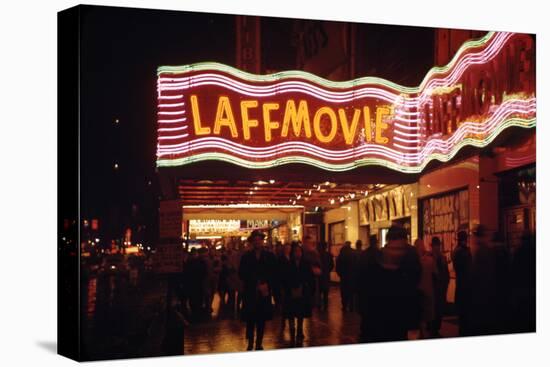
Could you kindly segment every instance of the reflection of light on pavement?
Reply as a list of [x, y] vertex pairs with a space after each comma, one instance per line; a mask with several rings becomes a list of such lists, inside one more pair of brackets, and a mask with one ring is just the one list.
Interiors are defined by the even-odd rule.
[[[184, 355], [191, 355], [226, 352], [242, 352], [246, 350], [245, 323], [241, 321], [238, 315], [232, 318], [219, 309], [219, 298], [216, 294], [213, 304], [212, 320], [186, 326], [184, 336]], [[332, 286], [329, 293], [329, 308], [327, 312], [314, 310], [312, 318], [304, 320], [304, 332], [305, 336], [304, 347], [356, 344], [358, 340], [360, 323], [360, 316], [354, 312], [342, 312], [341, 308], [340, 291], [338, 286]], [[273, 320], [266, 322], [263, 346], [267, 350], [289, 348], [290, 337], [287, 322], [283, 333], [281, 330], [281, 317], [277, 314]], [[459, 334], [457, 324], [452, 322], [456, 317], [444, 317], [441, 333], [444, 337], [455, 337]], [[419, 339], [417, 334], [411, 333], [409, 339]]]
[[[216, 294], [213, 304], [212, 320], [186, 327], [184, 335], [185, 339], [184, 344], [185, 354], [190, 355], [207, 353], [232, 352], [240, 352], [246, 350], [245, 325], [237, 314], [233, 320], [223, 311], [219, 309], [219, 298]], [[351, 344], [355, 343], [359, 332], [360, 319], [358, 314], [352, 312], [342, 313], [339, 291], [339, 287], [331, 287], [328, 312], [320, 312], [314, 309], [312, 319], [304, 319], [304, 331], [305, 335], [304, 346], [317, 346]], [[288, 322], [283, 333], [281, 333], [281, 317], [277, 314], [273, 320], [267, 322], [264, 338], [264, 349], [269, 350], [287, 348], [290, 341]]]
[[88, 282], [87, 293], [87, 314], [88, 320], [92, 318], [96, 308], [97, 283], [97, 278], [93, 278]]
[[114, 301], [115, 295], [116, 289], [117, 291], [116, 281], [116, 277], [114, 276], [110, 276], [109, 279], [109, 290], [108, 288], [109, 295], [108, 302], [109, 306], [112, 306]]

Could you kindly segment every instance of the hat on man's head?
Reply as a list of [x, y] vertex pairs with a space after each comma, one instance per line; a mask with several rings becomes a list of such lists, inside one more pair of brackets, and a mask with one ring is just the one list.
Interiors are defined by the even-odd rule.
[[254, 229], [248, 238], [249, 241], [251, 241], [256, 237], [261, 237], [262, 241], [265, 237], [265, 234], [261, 231], [256, 229], [255, 231]]

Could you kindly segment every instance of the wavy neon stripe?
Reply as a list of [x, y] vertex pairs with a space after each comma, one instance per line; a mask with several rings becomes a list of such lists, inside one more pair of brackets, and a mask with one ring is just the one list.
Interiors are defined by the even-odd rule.
[[395, 133], [398, 135], [410, 137], [412, 138], [421, 137], [421, 134], [417, 133], [408, 133], [398, 130], [394, 130], [394, 134]]
[[[184, 87], [171, 88], [160, 89], [163, 90], [185, 90], [194, 87], [210, 85], [222, 87], [233, 91], [242, 94], [252, 97], [270, 97], [279, 94], [300, 92], [328, 102], [339, 103], [343, 103], [352, 101], [356, 99], [369, 97], [382, 99], [393, 104], [397, 104], [398, 96], [377, 88], [367, 88], [355, 91], [345, 92], [332, 92], [309, 86], [307, 83], [297, 82], [282, 83], [263, 91], [255, 91], [245, 87], [247, 85], [232, 80], [228, 82], [220, 78], [210, 78], [212, 79], [200, 82], [195, 82]], [[408, 102], [407, 106], [414, 107], [416, 104]]]
[[156, 113], [159, 115], [182, 115], [186, 113], [186, 110], [180, 110], [178, 111], [160, 111]]
[[183, 98], [184, 95], [183, 94], [179, 94], [177, 95], [159, 95], [158, 98], [161, 99], [167, 99], [171, 100], [175, 99], [179, 99]]
[[[302, 149], [303, 153], [316, 155], [320, 158], [332, 159], [336, 158], [345, 159], [351, 159], [359, 155], [374, 152], [385, 151], [389, 159], [400, 159], [404, 154], [388, 147], [369, 144], [342, 150], [333, 150], [322, 148], [312, 144], [303, 142], [287, 142], [265, 147], [251, 147], [239, 144], [225, 139], [214, 137], [196, 139], [190, 142], [170, 145], [160, 145], [158, 151], [161, 156], [172, 154], [179, 154], [187, 152], [190, 148], [200, 144], [215, 146], [215, 144], [225, 144], [226, 149], [233, 150], [237, 153], [257, 158], [265, 158], [268, 153], [272, 155], [280, 154], [291, 149]], [[536, 99], [529, 100], [507, 100], [485, 123], [464, 122], [450, 138], [446, 140], [434, 138], [429, 140], [423, 148], [422, 152], [417, 154], [409, 153], [406, 159], [411, 162], [419, 162], [436, 149], [447, 150], [468, 134], [486, 134], [504, 120], [512, 114], [529, 114], [535, 112]], [[417, 147], [404, 147], [410, 150], [417, 150]]]
[[184, 106], [185, 104], [185, 102], [181, 102], [179, 103], [169, 103], [159, 104], [158, 107], [161, 108], [168, 108]]
[[160, 128], [156, 130], [160, 132], [169, 131], [175, 131], [184, 130], [188, 128], [188, 126], [186, 125], [177, 127], [169, 128]]
[[490, 134], [487, 138], [480, 140], [469, 138], [464, 140], [454, 147], [452, 151], [448, 154], [433, 154], [420, 165], [414, 166], [407, 166], [396, 163], [390, 162], [384, 159], [370, 158], [364, 158], [350, 163], [342, 164], [333, 164], [324, 162], [313, 158], [296, 156], [280, 158], [263, 162], [255, 162], [240, 158], [224, 153], [202, 153], [187, 157], [175, 159], [163, 159], [157, 160], [157, 167], [170, 167], [208, 160], [217, 160], [235, 164], [246, 168], [257, 169], [263, 169], [286, 164], [297, 163], [301, 163], [315, 166], [330, 171], [346, 171], [359, 167], [369, 165], [377, 165], [385, 167], [405, 173], [419, 173], [433, 160], [437, 160], [442, 162], [446, 162], [450, 160], [457, 154], [459, 150], [466, 146], [472, 146], [480, 148], [484, 147], [491, 143], [504, 129], [514, 126], [524, 128], [531, 128], [536, 126], [536, 118], [528, 120], [515, 118], [506, 121], [506, 122]]
[[[417, 165], [423, 162], [425, 158], [432, 154], [447, 154], [455, 147], [453, 146], [445, 152], [441, 151], [437, 153], [432, 150], [428, 152], [424, 152], [420, 155], [411, 154], [405, 156], [389, 149], [389, 148], [373, 145], [369, 146], [364, 149], [358, 149], [347, 154], [334, 153], [326, 154], [320, 154], [314, 150], [298, 143], [291, 143], [273, 150], [259, 153], [253, 153], [248, 150], [232, 146], [229, 141], [218, 138], [217, 143], [210, 140], [205, 140], [198, 142], [193, 142], [185, 143], [187, 147], [186, 151], [191, 151], [203, 149], [218, 149], [231, 152], [233, 154], [259, 160], [264, 160], [280, 154], [293, 153], [312, 156], [319, 159], [323, 159], [333, 161], [348, 161], [354, 159], [359, 155], [363, 155], [367, 153], [394, 160], [402, 164], [413, 165]], [[172, 153], [161, 154], [158, 156], [172, 155]], [[410, 157], [415, 155], [416, 158]]]
[[171, 136], [171, 135], [165, 136], [161, 136], [157, 139], [162, 140], [171, 140], [185, 138], [189, 136], [189, 134], [185, 133], [185, 134]]
[[[347, 102], [354, 99], [378, 95], [385, 96], [385, 100], [398, 104], [393, 100], [401, 95], [376, 88], [358, 88], [362, 85], [350, 80], [353, 90], [345, 91], [334, 91], [326, 90], [314, 85], [307, 84], [301, 81], [283, 81], [279, 80], [276, 84], [259, 86], [246, 84], [223, 75], [208, 73], [179, 78], [158, 78], [158, 90], [183, 90], [204, 85], [215, 85], [225, 87], [244, 94], [257, 97], [267, 97], [278, 93], [302, 91], [311, 95], [322, 98], [330, 102]], [[477, 54], [467, 54], [459, 61], [449, 76], [442, 79], [432, 79], [423, 86], [421, 84], [422, 93], [421, 97], [407, 98], [401, 104], [417, 106], [418, 102], [423, 100], [424, 95], [431, 93], [431, 89], [448, 86], [457, 80], [469, 66], [479, 63], [485, 63], [496, 55], [513, 34], [500, 34], [491, 45]], [[218, 67], [211, 70], [219, 70]], [[309, 78], [304, 78], [310, 82]]]
[[157, 69], [157, 75], [166, 74], [177, 74], [210, 70], [219, 70], [224, 72], [249, 81], [264, 82], [277, 81], [282, 79], [297, 78], [303, 78], [329, 88], [347, 88], [354, 87], [365, 84], [375, 84], [382, 85], [395, 90], [400, 93], [418, 93], [433, 75], [444, 73], [451, 69], [459, 60], [465, 52], [473, 48], [481, 47], [499, 35], [495, 32], [490, 32], [478, 40], [472, 40], [465, 43], [461, 46], [451, 61], [446, 66], [434, 66], [428, 73], [420, 85], [416, 87], [405, 87], [385, 79], [376, 77], [365, 77], [347, 81], [339, 82], [331, 81], [307, 72], [295, 70], [263, 75], [258, 75], [239, 70], [227, 65], [213, 62], [204, 62], [181, 66], [162, 66]]
[[161, 119], [157, 121], [160, 123], [173, 123], [184, 122], [188, 119], [185, 117], [184, 118], [174, 119]]
[[[249, 85], [222, 75], [209, 73], [179, 78], [159, 78], [158, 85], [159, 94], [162, 90], [182, 90], [207, 85], [215, 85], [243, 94], [254, 97], [268, 97], [278, 94], [300, 92], [328, 102], [339, 103], [349, 102], [356, 99], [369, 97], [382, 99], [397, 106], [403, 106], [407, 108], [417, 108], [423, 105], [430, 96], [433, 88], [448, 86], [459, 79], [469, 66], [478, 63], [486, 63], [498, 53], [512, 34], [508, 33], [499, 33], [492, 44], [477, 54], [466, 54], [455, 66], [450, 75], [442, 79], [434, 79], [429, 81], [418, 97], [407, 98], [378, 88], [363, 88], [340, 92], [328, 91], [314, 85], [310, 85], [302, 81], [279, 81], [276, 85], [262, 86]], [[420, 122], [419, 112], [412, 112], [396, 110], [395, 120], [403, 122]], [[402, 125], [397, 125], [397, 129], [408, 129]], [[166, 84], [162, 81], [171, 81]]]
[[[431, 154], [437, 154], [436, 149], [441, 153], [447, 154], [453, 147], [452, 145], [447, 148], [439, 148], [433, 147], [432, 149], [424, 150], [420, 153], [403, 154], [386, 147], [375, 145], [365, 145], [346, 153], [336, 151], [320, 152], [313, 146], [308, 146], [303, 143], [288, 143], [268, 151], [260, 152], [252, 152], [244, 146], [236, 146], [229, 141], [224, 139], [216, 138], [216, 140], [207, 138], [201, 141], [194, 141], [181, 144], [184, 148], [179, 152], [159, 150], [158, 156], [176, 155], [202, 149], [219, 149], [230, 152], [237, 155], [248, 157], [255, 159], [264, 159], [287, 153], [298, 153], [332, 161], [343, 161], [355, 159], [359, 156], [367, 154], [376, 155], [380, 156], [406, 164], [418, 164]], [[472, 134], [472, 131], [465, 131], [461, 136], [461, 140], [468, 134]]]

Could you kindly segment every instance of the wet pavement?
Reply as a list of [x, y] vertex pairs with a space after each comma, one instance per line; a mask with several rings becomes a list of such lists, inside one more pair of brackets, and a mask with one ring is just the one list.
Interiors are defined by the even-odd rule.
[[[220, 300], [218, 296], [214, 298], [212, 315], [209, 320], [182, 326], [176, 319], [166, 316], [167, 281], [154, 276], [142, 276], [136, 287], [132, 285], [123, 277], [113, 276], [99, 276], [88, 279], [82, 283], [81, 292], [83, 356], [88, 360], [146, 357], [185, 354], [188, 355], [245, 351], [247, 346], [245, 338], [245, 324], [239, 319], [237, 314], [220, 307]], [[329, 308], [325, 311], [314, 309], [312, 318], [304, 320], [304, 337], [303, 347], [354, 344], [358, 341], [360, 318], [356, 312], [342, 312], [338, 285], [333, 285], [329, 297]], [[283, 330], [281, 317], [276, 314], [273, 320], [267, 322], [263, 345], [265, 350], [290, 348], [290, 338], [287, 324]], [[445, 317], [441, 332], [443, 337], [457, 337], [458, 329], [455, 317]]]
[[[184, 339], [184, 354], [188, 355], [210, 353], [238, 352], [246, 350], [247, 344], [245, 337], [245, 324], [236, 317], [229, 318], [223, 311], [220, 313], [219, 303], [220, 299], [216, 296], [214, 303], [214, 310], [211, 320], [190, 325], [185, 328]], [[357, 343], [359, 333], [360, 317], [356, 312], [343, 312], [341, 308], [339, 288], [333, 285], [330, 292], [328, 310], [324, 311], [314, 309], [312, 317], [304, 321], [304, 340], [303, 347], [338, 345], [352, 344]], [[263, 344], [264, 350], [290, 348], [290, 338], [287, 326], [283, 331], [281, 317], [276, 315], [273, 320], [267, 322]], [[454, 337], [458, 335], [458, 329], [455, 317], [449, 316], [444, 318], [441, 331], [442, 337]], [[411, 333], [410, 338], [414, 340], [417, 336]]]
[[127, 358], [163, 355], [160, 344], [164, 335], [164, 325], [162, 321], [165, 315], [166, 283], [156, 278], [143, 278], [137, 287], [130, 285], [125, 277], [113, 276], [94, 276], [82, 283], [81, 289], [82, 341], [83, 356], [88, 360]]

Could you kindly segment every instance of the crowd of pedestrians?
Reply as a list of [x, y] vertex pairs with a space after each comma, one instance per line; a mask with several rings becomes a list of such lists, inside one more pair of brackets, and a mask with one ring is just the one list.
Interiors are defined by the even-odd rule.
[[[385, 245], [380, 248], [378, 236], [370, 236], [367, 248], [358, 240], [353, 248], [347, 240], [335, 260], [325, 243], [316, 243], [309, 237], [287, 244], [278, 243], [271, 247], [264, 246], [265, 235], [259, 229], [252, 232], [245, 248], [193, 249], [185, 255], [179, 291], [184, 318], [192, 323], [209, 319], [213, 311], [212, 302], [217, 291], [220, 299], [220, 314], [224, 313], [230, 317], [239, 317], [246, 325], [247, 350], [263, 350], [263, 339], [266, 322], [280, 315], [282, 332], [288, 327], [291, 346], [303, 346], [304, 337], [304, 319], [310, 318], [315, 308], [325, 312], [328, 308], [331, 273], [335, 269], [339, 279], [342, 312], [358, 312], [361, 317], [359, 342], [407, 340], [414, 330], [420, 338], [440, 337], [443, 317], [449, 313], [457, 314], [460, 336], [531, 331], [535, 331], [535, 249], [534, 236], [523, 235], [521, 246], [510, 252], [498, 234], [491, 237], [483, 226], [478, 226], [471, 234], [463, 230], [456, 234], [457, 244], [451, 252], [443, 252], [444, 246], [439, 237], [434, 237], [426, 244], [420, 237], [413, 245], [409, 244], [407, 230], [393, 225], [387, 232]], [[451, 269], [455, 281], [450, 291]], [[454, 304], [448, 304], [448, 298], [454, 299]]]

